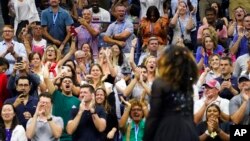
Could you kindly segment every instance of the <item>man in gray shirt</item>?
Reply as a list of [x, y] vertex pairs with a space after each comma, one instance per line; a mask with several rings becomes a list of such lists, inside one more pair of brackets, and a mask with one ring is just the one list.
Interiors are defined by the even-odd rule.
[[238, 124], [244, 125], [248, 125], [250, 122], [250, 83], [249, 76], [244, 74], [239, 77], [238, 82], [239, 83], [238, 86], [240, 90], [240, 94], [235, 96], [230, 100], [229, 109], [230, 117], [233, 123]]
[[36, 111], [33, 117], [34, 118], [29, 119], [26, 126], [26, 133], [28, 138], [32, 140], [30, 141], [59, 141], [60, 137], [62, 133], [63, 127], [63, 119], [60, 117], [58, 117], [51, 115], [52, 105], [52, 96], [48, 93], [43, 93], [39, 95], [39, 100]]

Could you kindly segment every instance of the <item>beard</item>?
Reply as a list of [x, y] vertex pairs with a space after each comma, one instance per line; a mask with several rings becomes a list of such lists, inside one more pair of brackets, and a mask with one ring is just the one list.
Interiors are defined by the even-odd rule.
[[93, 13], [98, 13], [100, 11], [99, 8], [100, 7], [94, 6], [92, 9]]

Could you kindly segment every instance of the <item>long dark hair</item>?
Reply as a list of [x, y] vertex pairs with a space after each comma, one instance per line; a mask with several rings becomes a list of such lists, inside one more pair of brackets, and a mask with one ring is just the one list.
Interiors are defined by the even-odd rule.
[[101, 104], [100, 105], [104, 107], [104, 108], [107, 113], [110, 112], [111, 112], [111, 107], [108, 101], [108, 97], [107, 93], [105, 89], [101, 87], [97, 88], [95, 91], [95, 96], [98, 90], [99, 90], [103, 91], [104, 95], [105, 98], [103, 103]]
[[2, 110], [5, 105], [11, 105], [12, 108], [15, 114], [15, 116], [13, 118], [11, 125], [10, 132], [13, 132], [14, 129], [19, 123], [18, 119], [16, 115], [16, 111], [13, 105], [9, 103], [5, 103], [2, 108], [1, 110], [0, 123], [0, 140], [1, 140], [5, 141], [6, 137], [6, 134], [5, 127], [6, 129], [3, 118], [2, 117]]

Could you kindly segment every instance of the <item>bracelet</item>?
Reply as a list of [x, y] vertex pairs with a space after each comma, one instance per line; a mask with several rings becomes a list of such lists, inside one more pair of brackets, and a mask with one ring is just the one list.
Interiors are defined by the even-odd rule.
[[208, 130], [206, 130], [205, 133], [206, 135], [210, 136], [210, 134]]
[[52, 121], [52, 117], [51, 117], [47, 119], [48, 123], [50, 121]]
[[221, 130], [219, 127], [216, 131], [217, 134], [220, 134]]

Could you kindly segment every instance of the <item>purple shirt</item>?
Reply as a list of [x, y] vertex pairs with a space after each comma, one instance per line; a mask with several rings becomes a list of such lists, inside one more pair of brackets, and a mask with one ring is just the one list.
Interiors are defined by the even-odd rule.
[[[89, 44], [93, 51], [94, 56], [96, 56], [98, 53], [98, 42], [97, 37], [93, 37], [90, 33], [85, 27], [81, 25], [82, 26], [80, 26], [75, 29], [78, 34], [77, 33], [77, 37], [78, 45], [77, 43], [78, 49], [81, 49], [81, 46], [85, 43]], [[92, 22], [90, 25], [95, 31], [100, 32], [99, 29], [100, 29], [100, 25], [96, 24], [92, 24]]]
[[[203, 46], [202, 48], [201, 46], [197, 48], [196, 55], [196, 62], [199, 63], [199, 62], [202, 57], [202, 50]], [[224, 51], [224, 49], [221, 45], [217, 45], [217, 48], [213, 50], [213, 54], [217, 54], [221, 55]], [[206, 53], [204, 59], [204, 63], [207, 67], [208, 65], [208, 59], [209, 57]]]

